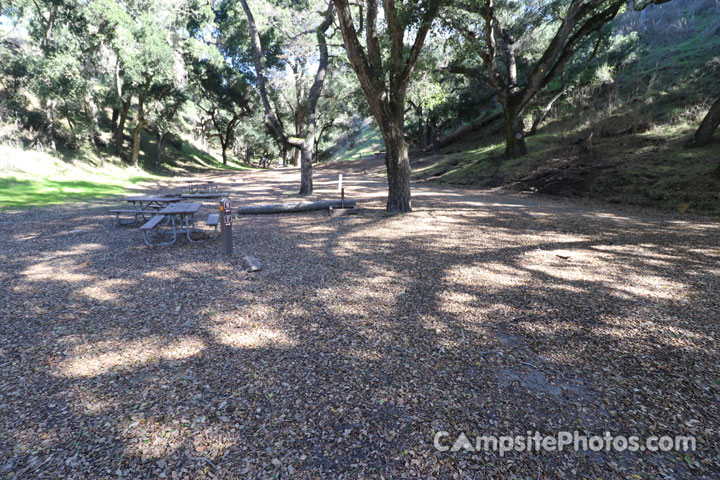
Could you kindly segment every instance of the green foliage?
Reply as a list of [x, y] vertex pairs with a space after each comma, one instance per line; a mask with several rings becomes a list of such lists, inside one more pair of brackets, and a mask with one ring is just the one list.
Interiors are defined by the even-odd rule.
[[[239, 3], [229, 0], [125, 0], [15, 0], [0, 2], [0, 114], [4, 123], [18, 123], [28, 129], [16, 135], [27, 145], [54, 146], [74, 158], [108, 157], [113, 112], [130, 105], [124, 135], [135, 130], [141, 119], [138, 98], [143, 97], [143, 128], [140, 159], [151, 166], [158, 135], [194, 137], [200, 152], [187, 144], [167, 149], [166, 168], [188, 168], [192, 162], [205, 168], [219, 167], [212, 153], [222, 146], [236, 160], [281, 157], [283, 149], [268, 133], [259, 100], [246, 17]], [[553, 108], [551, 121], [564, 123], [569, 136], [606, 132], [635, 123], [653, 122], [667, 140], [677, 142], [697, 124], [704, 105], [717, 94], [720, 41], [720, 9], [714, 0], [676, 0], [638, 12], [623, 7], [616, 18], [578, 43], [560, 75], [543, 88], [525, 109], [526, 122], [537, 115], [558, 91], [565, 91]], [[442, 135], [499, 109], [496, 92], [478, 82], [438, 71], [450, 63], [480, 66], [477, 50], [484, 47], [483, 17], [469, 7], [484, 5], [483, 0], [458, 3], [450, 2], [424, 43], [406, 98], [413, 106], [406, 111], [407, 137], [415, 145], [432, 130]], [[317, 41], [314, 32], [326, 3], [320, 0], [259, 0], [252, 2], [262, 43], [270, 101], [285, 129], [294, 135], [295, 114], [310, 86], [317, 61]], [[334, 152], [334, 158], [354, 157], [383, 150], [381, 136], [364, 129], [353, 145], [346, 141], [371, 112], [339, 39], [339, 31], [328, 31], [331, 52], [328, 74], [317, 109], [317, 150]], [[570, 0], [494, 0], [498, 22], [514, 38], [519, 86], [523, 86], [557, 31]], [[495, 172], [526, 171], [549, 150], [542, 133], [527, 143], [536, 150], [524, 162], [494, 162], [499, 143], [497, 138], [467, 146], [468, 155], [449, 154], [421, 173], [463, 183]], [[434, 1], [397, 2], [398, 26], [411, 36]], [[378, 31], [383, 66], [391, 65], [392, 43], [381, 3]], [[711, 162], [697, 152], [672, 154], [708, 168]], [[458, 31], [457, 20], [477, 35], [477, 42], [471, 42]], [[389, 85], [393, 72], [387, 67], [382, 74]], [[499, 72], [505, 68], [505, 58], [498, 56]], [[641, 169], [630, 167], [632, 181]], [[411, 46], [405, 42], [402, 54], [407, 55]], [[353, 16], [360, 12], [357, 4], [352, 4]], [[648, 192], [666, 188], [651, 186]]]

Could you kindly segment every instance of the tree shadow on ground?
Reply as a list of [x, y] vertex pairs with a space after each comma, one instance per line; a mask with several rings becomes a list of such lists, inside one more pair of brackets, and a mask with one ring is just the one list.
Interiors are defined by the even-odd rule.
[[[417, 213], [397, 218], [369, 208], [360, 216], [331, 220], [321, 213], [243, 218], [236, 223], [235, 258], [222, 258], [217, 242], [145, 248], [136, 230], [114, 228], [103, 206], [81, 209], [57, 208], [0, 216], [0, 223], [14, 225], [0, 246], [4, 258], [2, 304], [7, 316], [0, 324], [0, 378], [3, 475], [147, 476], [165, 474], [256, 477], [309, 474], [331, 476], [370, 477], [397, 472], [442, 478], [461, 471], [506, 478], [510, 475], [614, 477], [665, 472], [711, 478], [718, 466], [699, 462], [713, 456], [712, 433], [717, 425], [717, 281], [719, 270], [717, 225], [648, 217], [527, 199], [479, 194], [458, 196], [449, 191], [417, 196]], [[700, 444], [691, 464], [672, 453], [518, 453], [510, 455], [435, 452], [431, 441], [437, 431], [506, 435], [573, 430], [643, 435], [695, 433]], [[259, 274], [247, 275], [236, 266], [243, 253], [261, 258], [266, 267]], [[273, 185], [273, 195], [256, 195], [257, 202], [295, 186], [288, 182]]]

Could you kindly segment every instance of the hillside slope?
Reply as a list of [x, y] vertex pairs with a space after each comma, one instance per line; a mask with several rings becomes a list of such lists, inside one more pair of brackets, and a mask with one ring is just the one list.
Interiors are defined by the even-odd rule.
[[[495, 121], [479, 131], [463, 136], [434, 154], [416, 150], [410, 153], [415, 181], [428, 181], [558, 195], [588, 197], [614, 202], [656, 207], [660, 209], [707, 214], [720, 214], [720, 180], [716, 176], [720, 161], [720, 132], [712, 144], [701, 149], [686, 149], [682, 147], [692, 135], [712, 102], [720, 93], [720, 7], [705, 8], [703, 2], [685, 2], [687, 9], [662, 14], [683, 13], [672, 29], [665, 29], [660, 21], [655, 31], [645, 31], [640, 37], [636, 60], [615, 71], [607, 68], [596, 73], [592, 83], [569, 93], [557, 103], [550, 118], [541, 126], [537, 134], [527, 138], [529, 155], [516, 159], [505, 159], [501, 120]], [[373, 139], [372, 150], [382, 150], [382, 141], [376, 131], [362, 131], [355, 142], [356, 147], [345, 152], [346, 159], [369, 153], [368, 144]], [[500, 111], [497, 106], [485, 116], [491, 117]]]
[[199, 172], [209, 172], [214, 170], [241, 169], [249, 168], [233, 163], [225, 166], [212, 154], [195, 148], [191, 143], [179, 139], [163, 147], [163, 164], [158, 168], [154, 163], [157, 149], [155, 137], [146, 132], [142, 135], [140, 159], [145, 168], [134, 168], [124, 160], [114, 155], [110, 148], [60, 149], [54, 151], [41, 147], [32, 147], [25, 137], [26, 132], [16, 129], [12, 132], [8, 132], [13, 126], [5, 124], [0, 135], [0, 209], [13, 209], [63, 203], [74, 200], [98, 198], [124, 194], [130, 188], [146, 182], [156, 180], [161, 176], [189, 175]]

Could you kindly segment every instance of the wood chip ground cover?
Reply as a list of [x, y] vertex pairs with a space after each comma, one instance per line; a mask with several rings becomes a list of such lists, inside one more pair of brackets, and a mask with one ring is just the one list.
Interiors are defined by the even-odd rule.
[[[0, 477], [7, 478], [629, 478], [720, 478], [720, 371], [717, 344], [720, 313], [720, 226], [714, 219], [673, 216], [602, 204], [416, 184], [413, 214], [390, 217], [383, 212], [385, 183], [370, 160], [317, 169], [315, 199], [335, 198], [336, 173], [343, 173], [348, 196], [358, 199], [362, 214], [330, 220], [325, 212], [244, 217], [236, 219], [233, 258], [220, 256], [220, 241], [159, 247], [145, 247], [136, 228], [116, 227], [106, 211], [120, 202], [107, 200], [0, 213]], [[509, 452], [438, 452], [433, 445], [433, 434], [500, 435], [550, 434], [575, 430], [592, 434], [697, 436], [696, 452]], [[294, 200], [300, 174], [290, 169], [270, 172], [211, 176], [234, 193], [236, 206]], [[264, 270], [250, 275], [241, 269], [243, 254], [261, 259]], [[145, 187], [145, 192], [178, 191], [185, 179]], [[200, 212], [215, 212], [211, 201]]]

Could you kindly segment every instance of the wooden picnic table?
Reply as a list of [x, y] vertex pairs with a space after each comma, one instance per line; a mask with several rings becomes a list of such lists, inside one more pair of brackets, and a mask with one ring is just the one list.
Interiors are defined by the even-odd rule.
[[169, 204], [183, 201], [182, 197], [176, 196], [148, 195], [143, 195], [139, 196], [133, 196], [124, 198], [125, 201], [137, 206], [139, 210], [144, 210], [150, 208], [160, 210]]
[[217, 199], [229, 196], [229, 192], [210, 192], [208, 193], [187, 193], [180, 195], [185, 199]]
[[[144, 240], [147, 245], [168, 245], [176, 242], [178, 234], [185, 233], [189, 242], [193, 242], [190, 234], [195, 231], [194, 224], [194, 216], [201, 207], [201, 203], [195, 202], [179, 202], [172, 203], [157, 212], [150, 220], [140, 227]], [[171, 225], [173, 238], [170, 242], [153, 243], [149, 241], [147, 234], [150, 230], [154, 229], [164, 221], [169, 219]], [[176, 224], [179, 223], [179, 228]]]
[[214, 181], [208, 180], [210, 181], [197, 182], [199, 181], [189, 181], [185, 183], [188, 189], [190, 194], [197, 194], [205, 192], [212, 193], [214, 188], [217, 192], [217, 187]]
[[[130, 225], [136, 223], [139, 218], [147, 220], [147, 215], [155, 215], [160, 210], [171, 203], [183, 201], [182, 197], [176, 196], [146, 195], [141, 196], [133, 196], [124, 198], [123, 200], [133, 205], [129, 208], [113, 209], [109, 212], [116, 215], [116, 223], [119, 225]], [[129, 221], [122, 221], [119, 216], [122, 215], [128, 215], [132, 217]]]

